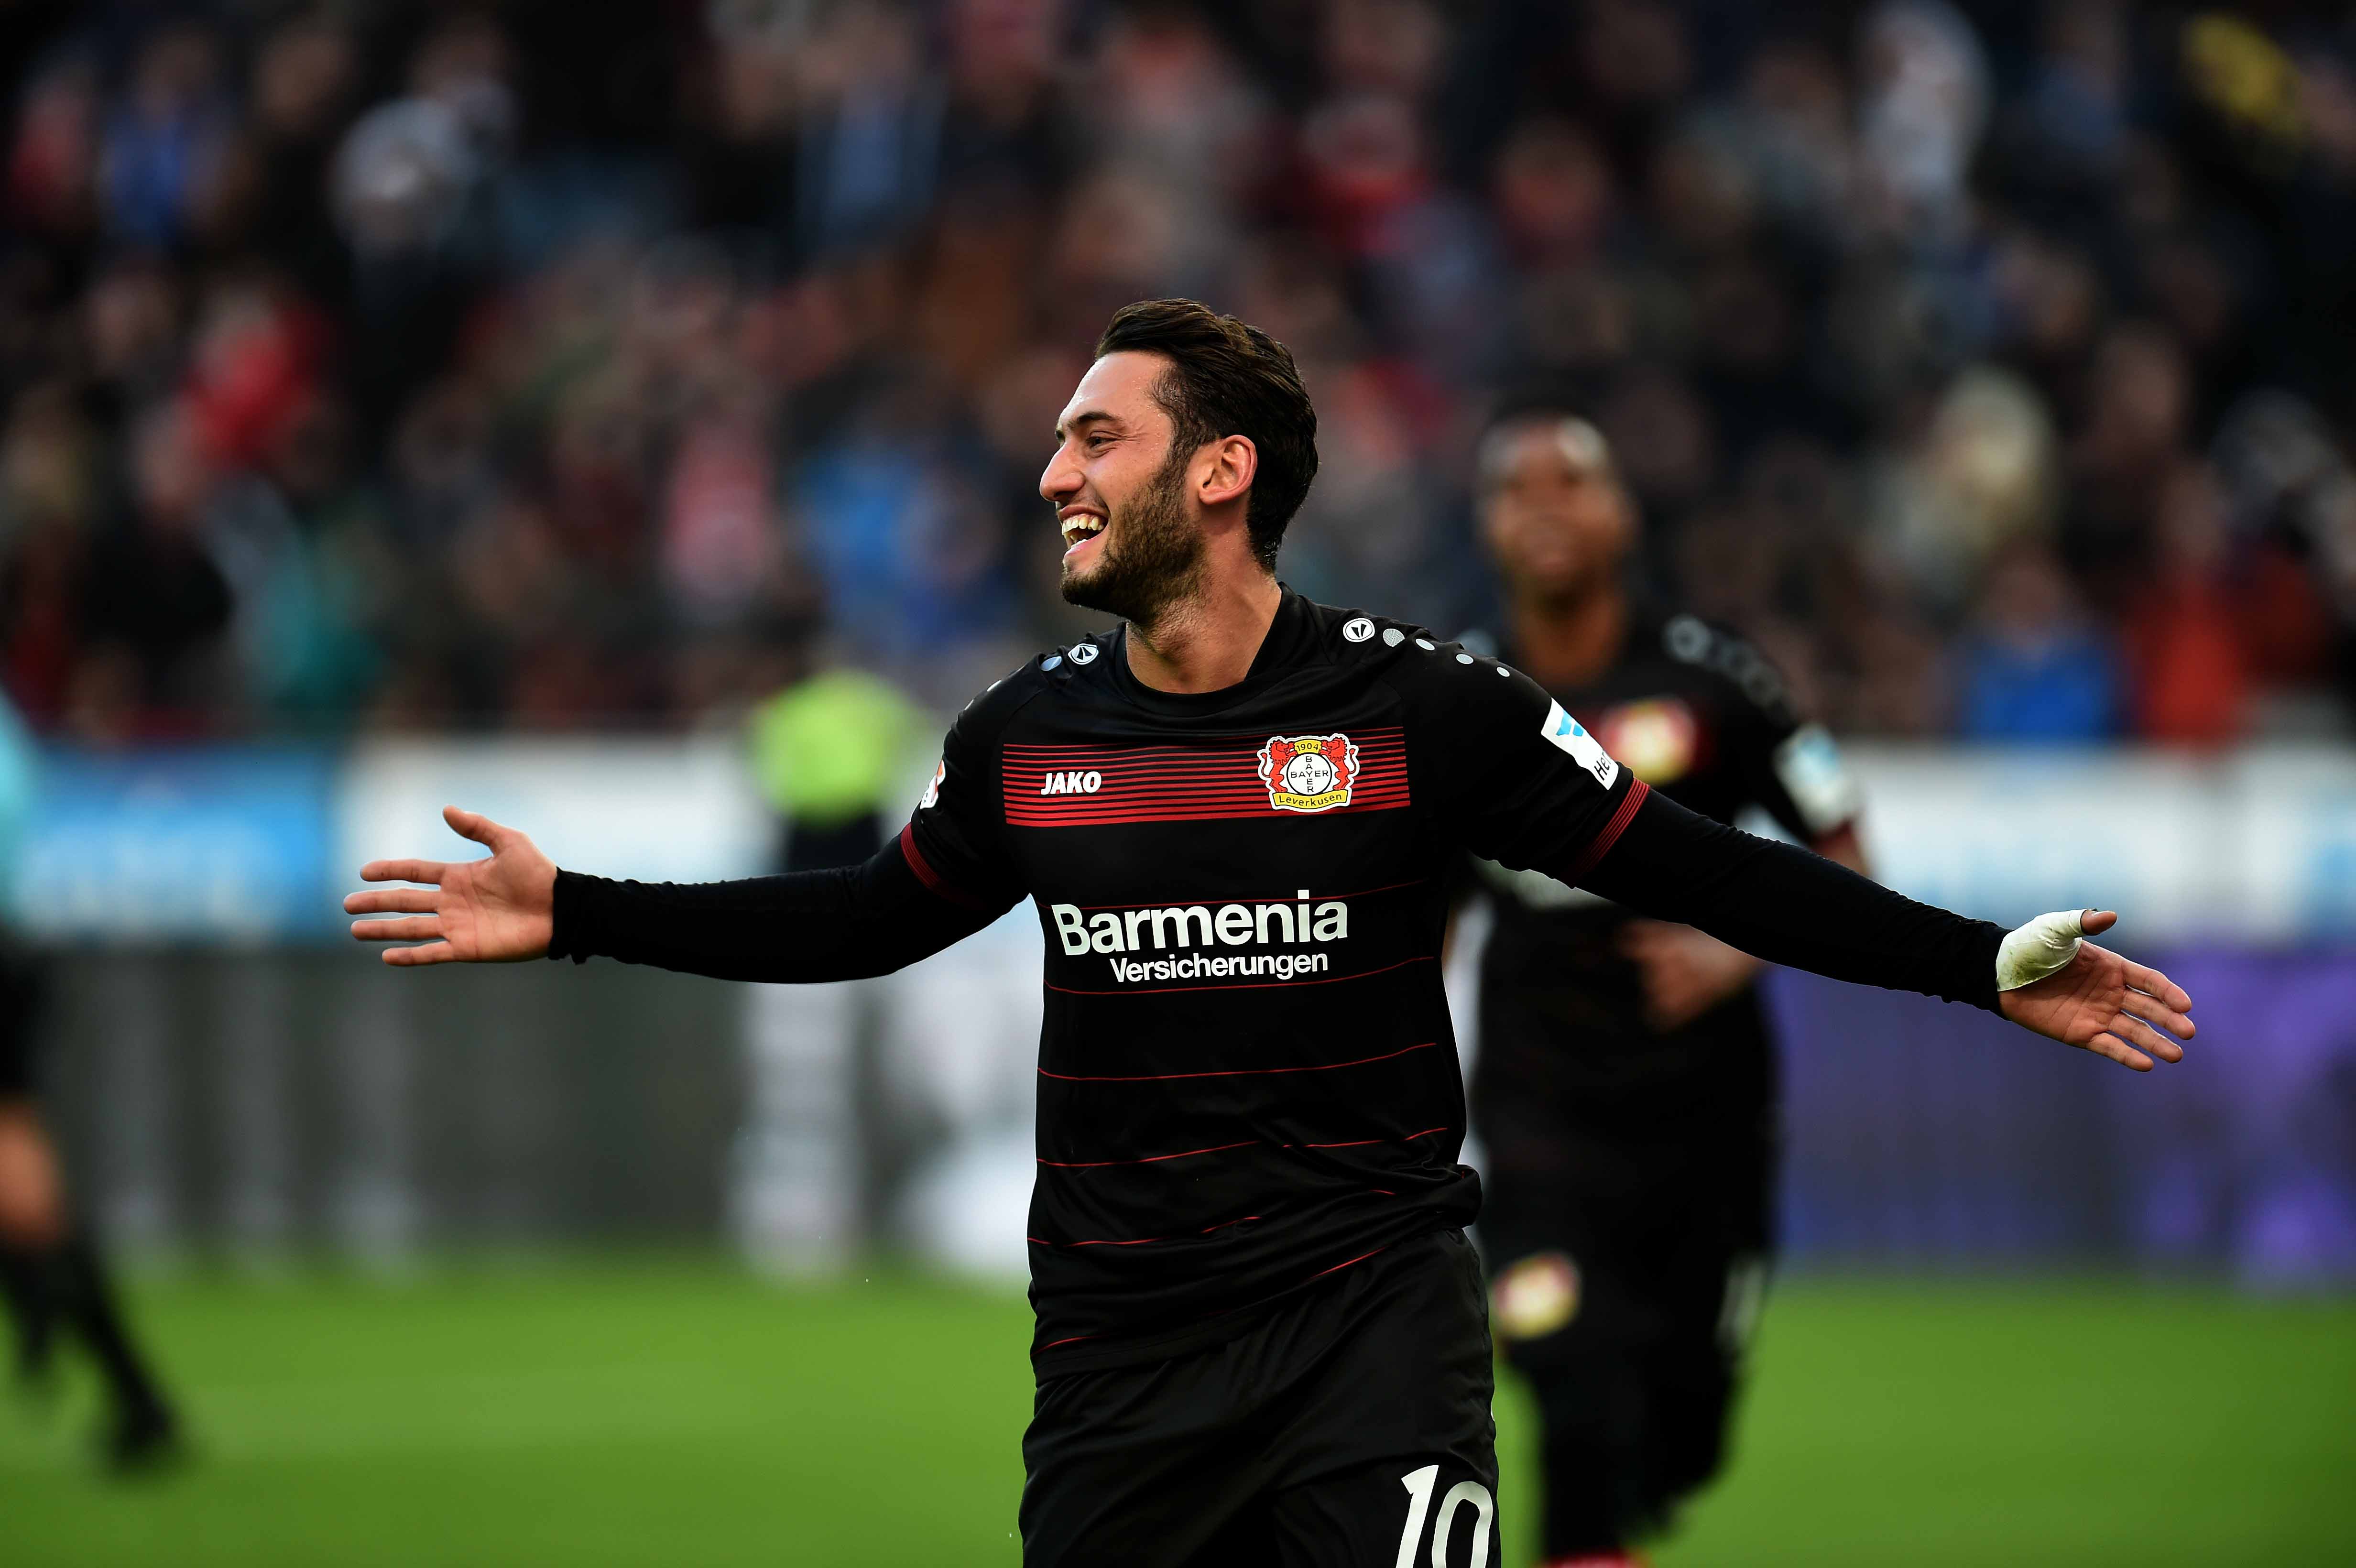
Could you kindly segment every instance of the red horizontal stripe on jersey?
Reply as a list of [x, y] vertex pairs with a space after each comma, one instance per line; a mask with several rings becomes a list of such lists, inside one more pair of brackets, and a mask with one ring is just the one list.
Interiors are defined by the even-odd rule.
[[[1268, 786], [1253, 778], [1228, 778], [1197, 783], [1160, 779], [1130, 783], [1108, 780], [1093, 790], [1061, 789], [1049, 793], [1024, 781], [1010, 779], [1001, 795], [1011, 809], [1025, 803], [1036, 805], [1080, 805], [1164, 799], [1236, 799], [1269, 805]], [[1409, 787], [1403, 773], [1391, 774], [1361, 773], [1349, 787], [1354, 797], [1381, 789], [1404, 794]]]
[[[1214, 747], [1108, 747], [1087, 744], [1005, 746], [1001, 755], [1001, 789], [1005, 821], [1011, 826], [1052, 827], [1316, 816], [1396, 809], [1411, 805], [1403, 730], [1388, 727], [1349, 736], [1360, 757], [1347, 804], [1312, 813], [1287, 811], [1273, 805], [1258, 771], [1266, 737]], [[1044, 794], [1047, 784], [1063, 775], [1096, 773], [1099, 785], [1088, 794]]]
[[[1226, 759], [1215, 764], [1188, 765], [1144, 764], [1119, 759], [1066, 760], [1050, 766], [1027, 767], [1009, 764], [1001, 770], [1004, 778], [1014, 784], [1036, 784], [1055, 773], [1096, 772], [1103, 775], [1101, 788], [1166, 782], [1181, 782], [1195, 784], [1218, 778], [1256, 784], [1258, 781], [1257, 756]], [[1398, 773], [1404, 772], [1404, 753], [1392, 752], [1362, 755], [1356, 776]]]
[[[1102, 778], [1096, 790], [1059, 789], [1048, 793], [1041, 782], [1008, 774], [1001, 795], [1010, 805], [1023, 800], [1044, 802], [1101, 801], [1130, 796], [1186, 795], [1196, 797], [1236, 795], [1256, 798], [1267, 805], [1268, 786], [1254, 775], [1223, 775], [1194, 780], [1157, 775], [1145, 779]], [[1404, 769], [1362, 769], [1349, 786], [1354, 794], [1377, 788], [1405, 790], [1409, 786]]]
[[[1192, 776], [1157, 772], [1146, 774], [1126, 773], [1113, 770], [1076, 768], [1027, 776], [1011, 772], [1004, 775], [1002, 794], [1010, 799], [1025, 796], [1037, 799], [1100, 798], [1135, 793], [1211, 792], [1237, 792], [1265, 795], [1268, 786], [1253, 773], [1230, 769]], [[1362, 766], [1354, 776], [1350, 786], [1353, 790], [1381, 785], [1406, 787], [1408, 781], [1404, 766]], [[1058, 774], [1098, 773], [1098, 786], [1091, 790], [1045, 790], [1045, 784]]]
[[[1264, 1147], [1266, 1140], [1249, 1139], [1229, 1144], [1173, 1153], [1131, 1158], [1083, 1161], [1065, 1161], [1035, 1157], [1035, 1164], [1060, 1169], [1087, 1169], [1158, 1163], [1253, 1147]], [[1394, 1137], [1378, 1137], [1333, 1142], [1300, 1145], [1285, 1144], [1270, 1146], [1280, 1149], [1323, 1150], [1403, 1143], [1453, 1130], [1444, 1125]]]
[[1380, 1253], [1387, 1248], [1378, 1248], [1332, 1266], [1310, 1276], [1312, 1279], [1320, 1278], [1326, 1275], [1353, 1265]]
[[[1001, 750], [1010, 757], [1088, 753], [1127, 757], [1186, 756], [1257, 752], [1276, 737], [1273, 732], [1258, 738], [1239, 737], [1215, 743], [1196, 745], [1160, 744], [1130, 747], [1108, 746], [1102, 742], [1006, 742]], [[1363, 750], [1374, 744], [1403, 741], [1404, 727], [1393, 725], [1345, 731], [1345, 737]]]
[[[1176, 805], [1277, 810], [1266, 787], [1254, 784], [1196, 788], [1158, 786], [1044, 795], [1033, 791], [1010, 790], [1003, 800], [1010, 815], [1023, 812], [1091, 811], [1111, 809], [1154, 809]], [[1378, 795], [1406, 804], [1410, 795], [1405, 781], [1377, 780], [1352, 786], [1350, 805]]]
[[1070, 828], [1169, 822], [1260, 820], [1301, 816], [1351, 816], [1407, 808], [1408, 801], [1368, 802], [1307, 814], [1265, 809], [1179, 809], [1037, 816], [1008, 815], [1007, 826], [1048, 828]]
[[[1105, 801], [1133, 797], [1169, 797], [1238, 796], [1267, 803], [1268, 787], [1254, 776], [1227, 776], [1197, 782], [1161, 777], [1128, 781], [1106, 778], [1096, 790], [1044, 792], [1029, 782], [1009, 774], [1003, 794], [1010, 805], [1019, 801], [1066, 804]], [[1361, 770], [1350, 786], [1354, 795], [1379, 788], [1405, 791], [1408, 785], [1403, 770]]]
[[1307, 1149], [1322, 1149], [1343, 1148], [1392, 1143], [1403, 1143], [1452, 1130], [1450, 1126], [1442, 1125], [1430, 1128], [1394, 1138], [1373, 1138], [1342, 1142], [1297, 1146]]
[[[1073, 767], [1154, 772], [1193, 772], [1246, 767], [1256, 773], [1263, 755], [1263, 747], [1181, 751], [1162, 752], [1078, 746], [1049, 750], [1030, 755], [1016, 755], [1010, 747], [1001, 757], [1001, 771], [1033, 774]], [[1406, 754], [1403, 741], [1370, 741], [1357, 746], [1361, 763], [1397, 762]]]
[[[1343, 893], [1310, 892], [1304, 899], [1297, 895], [1263, 897], [1248, 896], [1221, 901], [1249, 905], [1263, 903], [1293, 903], [1301, 901], [1339, 901], [1367, 897], [1385, 892], [1426, 885], [1428, 878], [1388, 885]], [[1085, 912], [1091, 912], [1131, 909], [1162, 908], [1205, 901], [1160, 900], [1139, 903], [1077, 906]]]
[[1141, 986], [1133, 987], [1101, 989], [1067, 987], [1046, 983], [1046, 988], [1065, 994], [1096, 996], [1156, 996], [1204, 990], [1231, 990], [1339, 983], [1376, 976], [1412, 964], [1434, 961], [1434, 955], [1424, 954], [1371, 970], [1339, 976], [1323, 976], [1301, 979], [1227, 985], [1178, 986]]
[[1026, 815], [1072, 815], [1083, 816], [1109, 812], [1195, 809], [1278, 815], [1327, 815], [1364, 807], [1372, 802], [1402, 806], [1411, 803], [1406, 784], [1379, 783], [1353, 788], [1349, 802], [1309, 812], [1285, 811], [1272, 804], [1265, 788], [1204, 790], [1162, 790], [1051, 796], [1012, 793], [1003, 802], [1009, 819]]
[[1424, 1042], [1376, 1056], [1330, 1063], [1266, 1068], [1218, 1070], [1187, 1072], [1141, 1075], [1076, 1075], [1055, 1072], [1042, 1067], [1036, 1070], [1041, 1076], [1066, 1082], [1104, 1083], [1141, 1083], [1253, 1075], [1271, 1075], [1331, 1071], [1389, 1061], [1419, 1051], [1432, 1049], [1437, 1042]]
[[[1122, 1240], [1103, 1239], [1060, 1243], [1026, 1235], [1026, 1242], [1042, 1246], [1073, 1249], [1098, 1246], [1138, 1246], [1189, 1238], [1183, 1237], [1159, 1236]], [[1194, 1234], [1209, 1234], [1222, 1229], [1261, 1219], [1258, 1214], [1239, 1217], [1206, 1227]]]
[[1036, 1158], [1035, 1163], [1051, 1168], [1076, 1169], [1156, 1163], [1232, 1150], [1256, 1145], [1261, 1140], [1248, 1139], [1226, 1145], [1135, 1158], [1086, 1161], [1062, 1161]]

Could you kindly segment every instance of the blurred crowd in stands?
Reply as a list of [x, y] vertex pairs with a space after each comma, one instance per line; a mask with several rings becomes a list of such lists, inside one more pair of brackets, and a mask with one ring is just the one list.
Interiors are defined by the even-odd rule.
[[1656, 0], [512, 0], [507, 5], [22, 0], [0, 11], [9, 81], [0, 200], [0, 680], [38, 729], [89, 741], [424, 729], [665, 727], [717, 722], [812, 661], [868, 666], [945, 707], [1083, 624], [1054, 591], [1060, 540], [1034, 486], [1055, 419], [1106, 315], [1133, 297], [1193, 293], [1268, 327], [1299, 356], [1321, 413], [1323, 471], [1285, 551], [1294, 586], [1457, 630], [1494, 613], [1471, 527], [1468, 452], [1494, 396], [1543, 381], [1594, 411], [1643, 507], [1651, 585], [1757, 638], [1837, 730], [1881, 735], [2222, 743], [2243, 736], [2344, 731], [2356, 650], [2356, 27], [2346, 5]]

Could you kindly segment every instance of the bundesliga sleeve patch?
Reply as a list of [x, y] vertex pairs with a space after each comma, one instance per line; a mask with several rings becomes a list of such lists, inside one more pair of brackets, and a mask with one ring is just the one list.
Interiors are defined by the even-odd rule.
[[1558, 701], [1553, 701], [1542, 721], [1541, 732], [1547, 741], [1570, 756], [1580, 766], [1592, 775], [1603, 788], [1609, 789], [1615, 781], [1620, 767], [1600, 744]]
[[1359, 748], [1344, 734], [1271, 737], [1258, 755], [1258, 777], [1268, 790], [1270, 807], [1284, 811], [1316, 813], [1348, 805], [1359, 767]]
[[1802, 726], [1778, 746], [1772, 757], [1775, 773], [1813, 833], [1826, 834], [1855, 819], [1861, 808], [1861, 791], [1845, 765], [1831, 736], [1819, 723]]

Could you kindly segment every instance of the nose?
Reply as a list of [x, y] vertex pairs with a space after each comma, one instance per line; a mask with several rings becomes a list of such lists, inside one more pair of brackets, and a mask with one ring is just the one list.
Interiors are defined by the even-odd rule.
[[1069, 445], [1060, 446], [1049, 461], [1040, 478], [1039, 494], [1051, 504], [1061, 506], [1078, 491], [1083, 481], [1078, 465], [1072, 458]]

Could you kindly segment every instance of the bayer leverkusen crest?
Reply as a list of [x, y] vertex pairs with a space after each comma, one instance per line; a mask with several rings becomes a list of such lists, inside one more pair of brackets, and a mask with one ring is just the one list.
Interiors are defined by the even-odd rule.
[[1258, 756], [1258, 777], [1269, 790], [1270, 805], [1279, 810], [1315, 813], [1348, 805], [1359, 765], [1359, 748], [1344, 734], [1271, 737]]

